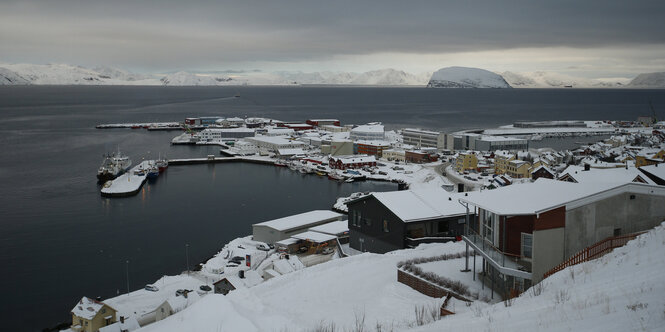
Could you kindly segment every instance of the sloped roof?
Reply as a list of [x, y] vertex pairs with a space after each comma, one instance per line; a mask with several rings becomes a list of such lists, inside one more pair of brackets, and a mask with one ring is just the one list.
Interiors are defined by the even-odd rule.
[[463, 195], [455, 193], [449, 193], [442, 189], [426, 189], [372, 193], [371, 195], [374, 197], [404, 222], [411, 222], [430, 219], [441, 218], [465, 214], [467, 210], [456, 200]]
[[89, 298], [84, 296], [76, 305], [71, 312], [78, 317], [85, 319], [90, 319], [94, 318], [99, 311], [105, 304], [101, 302]]
[[586, 172], [582, 166], [569, 165], [560, 175], [559, 179], [567, 174], [579, 183], [611, 183], [620, 184], [633, 182], [638, 176], [647, 183], [650, 184], [654, 184], [654, 182], [646, 176], [635, 167], [630, 167], [626, 169], [625, 167], [617, 168], [598, 169], [592, 168]]

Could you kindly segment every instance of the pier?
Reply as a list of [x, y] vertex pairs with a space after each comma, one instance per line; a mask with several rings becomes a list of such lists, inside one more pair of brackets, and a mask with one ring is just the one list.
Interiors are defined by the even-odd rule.
[[[150, 165], [155, 161], [149, 160], [148, 161], [144, 161], [118, 177], [114, 180], [108, 181], [104, 184], [101, 190], [101, 195], [107, 197], [123, 197], [132, 196], [138, 193], [148, 177], [146, 175]], [[143, 173], [137, 174], [138, 170], [143, 170]]]
[[245, 162], [261, 164], [274, 165], [274, 161], [269, 159], [263, 158], [239, 157], [217, 157], [213, 155], [209, 155], [209, 156], [202, 158], [173, 159], [169, 160], [169, 166], [183, 165], [204, 164], [211, 164], [233, 162]]

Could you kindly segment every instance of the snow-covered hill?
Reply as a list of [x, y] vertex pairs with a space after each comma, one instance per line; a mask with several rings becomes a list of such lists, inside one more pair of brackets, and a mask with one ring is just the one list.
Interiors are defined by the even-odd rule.
[[5, 68], [0, 67], [0, 85], [26, 85], [30, 84], [30, 82], [15, 72]]
[[[661, 330], [665, 320], [665, 223], [599, 259], [568, 268], [553, 275], [511, 302], [491, 304], [478, 300], [469, 305], [455, 300], [447, 307], [457, 314], [418, 328], [414, 316], [414, 307], [437, 308], [441, 300], [425, 296], [396, 281], [396, 263], [408, 259], [460, 252], [464, 251], [464, 243], [431, 244], [381, 255], [367, 253], [343, 259], [338, 259], [271, 279], [251, 288], [240, 288], [226, 295], [209, 294], [190, 307], [166, 319], [146, 326], [138, 331], [329, 331], [390, 330], [446, 331], [462, 328], [466, 331], [592, 331], [646, 331]], [[463, 276], [471, 283], [471, 274], [459, 272], [464, 263], [464, 258], [454, 261], [443, 273], [457, 280]], [[480, 290], [480, 283], [475, 280], [476, 290]]]
[[463, 67], [448, 67], [439, 70], [433, 73], [427, 87], [445, 88], [510, 88], [511, 86], [499, 75], [483, 69]]
[[506, 81], [513, 87], [518, 88], [562, 88], [566, 87], [581, 88], [604, 88], [621, 87], [625, 86], [629, 83], [630, 79], [624, 78], [614, 78], [594, 79], [582, 78], [551, 72], [542, 71], [530, 72], [523, 72], [517, 73], [508, 71], [501, 74]]
[[654, 73], [644, 73], [639, 75], [631, 81], [629, 85], [630, 87], [649, 88], [665, 88], [665, 72], [656, 72]]

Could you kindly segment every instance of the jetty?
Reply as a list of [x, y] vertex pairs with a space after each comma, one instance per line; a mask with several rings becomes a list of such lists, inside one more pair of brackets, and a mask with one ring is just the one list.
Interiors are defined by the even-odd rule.
[[101, 124], [98, 125], [94, 128], [101, 129], [109, 129], [126, 128], [137, 129], [160, 130], [180, 130], [184, 129], [181, 123], [177, 122], [152, 122], [148, 123], [123, 123]]
[[138, 193], [145, 182], [147, 178], [147, 172], [151, 164], [155, 161], [149, 160], [142, 162], [128, 171], [113, 180], [107, 181], [103, 186], [101, 190], [101, 195], [107, 197], [123, 197], [132, 196]]
[[226, 162], [245, 162], [261, 164], [274, 165], [274, 161], [266, 158], [239, 157], [217, 157], [213, 155], [208, 155], [207, 157], [201, 158], [174, 159], [168, 161], [170, 166], [184, 165], [203, 164], [228, 163]]

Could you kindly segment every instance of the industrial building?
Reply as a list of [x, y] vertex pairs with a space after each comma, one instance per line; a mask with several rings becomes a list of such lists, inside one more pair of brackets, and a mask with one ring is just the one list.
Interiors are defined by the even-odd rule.
[[268, 243], [275, 243], [281, 240], [289, 238], [293, 235], [307, 231], [309, 228], [335, 221], [341, 220], [345, 216], [339, 213], [327, 210], [316, 210], [260, 223], [252, 225], [253, 231], [253, 240]]
[[422, 130], [422, 129], [407, 128], [402, 130], [401, 132], [403, 139], [403, 143], [415, 146], [415, 147], [420, 148], [427, 147], [443, 149], [445, 144], [445, 134], [433, 131]]

